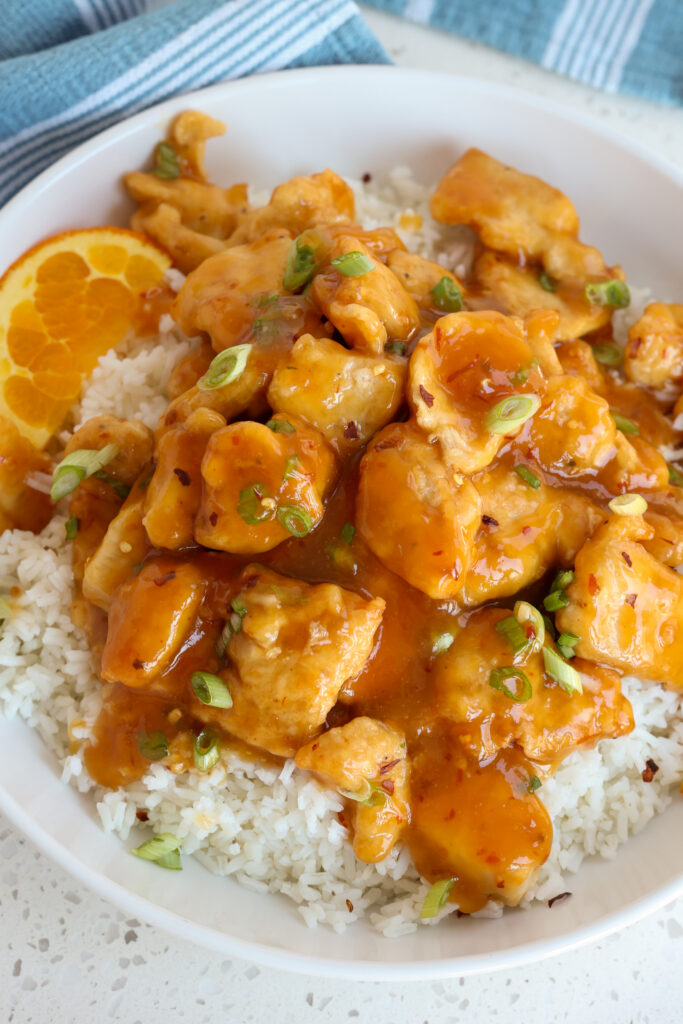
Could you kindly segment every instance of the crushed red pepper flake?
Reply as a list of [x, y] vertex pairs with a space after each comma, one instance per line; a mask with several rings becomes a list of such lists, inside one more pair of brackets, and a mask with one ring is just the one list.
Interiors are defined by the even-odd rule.
[[626, 551], [622, 551], [621, 554], [622, 557], [628, 566], [631, 567], [632, 565], [632, 561], [629, 555]]
[[215, 526], [217, 522], [218, 518], [218, 516], [216, 512], [212, 512], [209, 516], [209, 521], [212, 526]]
[[487, 526], [498, 526], [500, 522], [490, 515], [484, 514], [482, 517], [482, 522]]
[[631, 593], [626, 595], [625, 602], [632, 607], [635, 607], [637, 599], [637, 595], [635, 593]]
[[653, 781], [655, 775], [659, 770], [659, 765], [651, 758], [646, 759], [646, 765], [641, 774], [643, 781], [649, 783]]
[[367, 184], [368, 183], [372, 180], [372, 176], [369, 172], [365, 172], [362, 177], [362, 181]]
[[147, 811], [139, 808], [136, 812], [136, 817], [139, 821], [144, 822], [148, 821], [149, 816]]
[[379, 773], [380, 775], [384, 774], [392, 768], [398, 764], [400, 759], [398, 758], [381, 765], [379, 769]]
[[386, 779], [381, 782], [381, 787], [389, 796], [393, 795], [395, 787], [394, 781], [391, 779]]
[[564, 901], [572, 896], [572, 893], [567, 891], [559, 894], [555, 896], [548, 900], [548, 907], [552, 908], [556, 903]]
[[600, 587], [594, 575], [591, 572], [588, 577], [588, 590], [592, 597], [593, 596], [600, 591]]
[[155, 578], [153, 582], [156, 586], [160, 587], [164, 585], [168, 582], [172, 580], [176, 577], [176, 572], [172, 570], [160, 577]]
[[427, 406], [431, 408], [434, 402], [434, 396], [425, 389], [423, 385], [420, 384], [419, 388], [419, 392], [421, 397], [423, 401]]
[[349, 421], [346, 425], [344, 429], [344, 437], [348, 439], [354, 440], [358, 440], [358, 429], [357, 424], [353, 421]]
[[191, 479], [188, 473], [183, 469], [179, 467], [175, 467], [173, 471], [182, 485], [186, 487], [190, 485]]
[[398, 438], [390, 438], [385, 440], [380, 441], [374, 445], [374, 449], [378, 451], [386, 449], [397, 448], [400, 442]]
[[347, 898], [345, 901], [349, 913], [352, 913], [354, 908], [352, 902]]

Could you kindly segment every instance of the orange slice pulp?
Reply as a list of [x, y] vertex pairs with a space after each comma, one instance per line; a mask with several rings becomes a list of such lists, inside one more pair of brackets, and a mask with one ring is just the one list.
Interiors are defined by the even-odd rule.
[[63, 421], [72, 403], [79, 396], [83, 379], [90, 374], [100, 356], [132, 334], [149, 327], [150, 297], [169, 291], [163, 283], [163, 274], [172, 264], [167, 253], [143, 236], [127, 229], [104, 227], [65, 232], [39, 243], [20, 257], [0, 279], [0, 414], [13, 422], [24, 436], [41, 449]]

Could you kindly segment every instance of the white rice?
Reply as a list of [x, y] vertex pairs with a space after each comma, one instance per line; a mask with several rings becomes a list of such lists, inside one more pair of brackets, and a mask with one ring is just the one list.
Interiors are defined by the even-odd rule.
[[[338, 822], [341, 800], [288, 760], [281, 769], [252, 764], [227, 753], [208, 775], [175, 774], [155, 763], [144, 778], [122, 790], [108, 791], [92, 783], [82, 760], [82, 747], [101, 706], [100, 689], [84, 634], [71, 622], [72, 579], [70, 546], [65, 542], [64, 515], [57, 515], [39, 536], [17, 530], [0, 535], [0, 595], [18, 587], [21, 596], [11, 599], [12, 615], [0, 631], [0, 711], [9, 718], [19, 716], [37, 731], [54, 754], [63, 779], [83, 792], [92, 791], [104, 829], [127, 839], [139, 809], [147, 812], [151, 829], [175, 833], [185, 854], [193, 854], [209, 871], [233, 877], [250, 890], [280, 892], [294, 901], [306, 925], [324, 924], [339, 932], [363, 914], [383, 935], [391, 938], [415, 930], [428, 886], [419, 879], [406, 848], [397, 848], [382, 864], [366, 865], [356, 860], [345, 828]], [[564, 874], [577, 871], [586, 856], [614, 857], [618, 846], [666, 807], [683, 772], [683, 703], [679, 695], [629, 677], [622, 685], [633, 706], [637, 728], [627, 737], [599, 742], [595, 748], [573, 753], [543, 786], [542, 798], [554, 822], [554, 848], [527, 900], [545, 900], [569, 888]], [[103, 356], [86, 387], [72, 421], [77, 424], [101, 412], [142, 419], [153, 428], [168, 402], [163, 393], [172, 368], [191, 346], [166, 315], [160, 325], [160, 338]], [[395, 224], [407, 245], [463, 276], [471, 254], [470, 241], [460, 232], [434, 224], [428, 214], [428, 190], [412, 181], [407, 170], [397, 170], [380, 188], [355, 182], [359, 220], [365, 225]], [[397, 221], [407, 209], [422, 217], [423, 227], [408, 232]], [[649, 757], [660, 766], [651, 784], [643, 783], [641, 773]], [[621, 338], [635, 314], [632, 309], [618, 314]], [[493, 902], [481, 914], [495, 917], [503, 911]], [[180, 288], [183, 276], [174, 270], [171, 287]], [[449, 904], [431, 924], [457, 909]], [[70, 754], [70, 739], [81, 747]]]

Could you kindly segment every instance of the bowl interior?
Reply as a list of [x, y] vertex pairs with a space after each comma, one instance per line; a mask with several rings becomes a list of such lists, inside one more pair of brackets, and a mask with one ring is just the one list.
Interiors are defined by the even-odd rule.
[[[62, 160], [23, 191], [0, 214], [0, 273], [30, 245], [61, 230], [125, 221], [130, 207], [119, 180], [123, 171], [143, 166], [170, 117], [191, 105], [227, 122], [227, 135], [209, 144], [208, 168], [215, 181], [271, 186], [292, 175], [332, 167], [343, 175], [383, 177], [396, 165], [408, 165], [422, 182], [435, 182], [466, 147], [477, 146], [559, 187], [572, 198], [582, 219], [582, 237], [602, 250], [608, 263], [622, 263], [631, 282], [656, 286], [659, 297], [675, 297], [679, 283], [677, 242], [683, 234], [680, 174], [634, 147], [541, 101], [506, 88], [449, 76], [387, 68], [354, 68], [301, 70], [225, 84], [168, 102], [115, 127]], [[387, 941], [362, 924], [343, 935], [305, 928], [292, 904], [283, 898], [253, 894], [192, 864], [171, 879], [131, 856], [119, 839], [101, 833], [91, 801], [60, 783], [56, 764], [36, 737], [21, 722], [0, 720], [0, 806], [41, 848], [87, 884], [131, 912], [206, 945], [280, 966], [313, 972], [371, 978], [423, 978], [493, 969], [553, 953], [622, 925], [671, 898], [683, 887], [679, 854], [683, 835], [683, 806], [676, 804], [621, 850], [615, 862], [588, 863], [570, 883], [574, 897], [548, 910], [545, 905], [506, 914], [502, 920], [449, 920], [445, 925]]]

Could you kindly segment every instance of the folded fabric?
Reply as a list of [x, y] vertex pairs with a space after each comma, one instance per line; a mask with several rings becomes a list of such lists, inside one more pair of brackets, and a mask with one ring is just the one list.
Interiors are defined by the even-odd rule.
[[171, 96], [228, 79], [288, 67], [350, 63], [388, 63], [388, 58], [351, 0], [185, 0], [142, 14], [147, 0], [32, 0], [4, 5], [0, 57], [0, 205], [26, 183], [70, 149], [124, 117]]
[[683, 104], [683, 3], [679, 0], [365, 0], [370, 5], [497, 48], [594, 86], [613, 92], [622, 91], [653, 100], [673, 104]]

